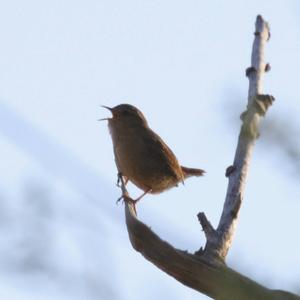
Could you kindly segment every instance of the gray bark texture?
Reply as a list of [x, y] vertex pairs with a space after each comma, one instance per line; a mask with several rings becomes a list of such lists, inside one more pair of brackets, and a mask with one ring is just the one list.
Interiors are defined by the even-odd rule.
[[246, 71], [246, 75], [249, 79], [248, 101], [246, 111], [241, 114], [242, 124], [238, 140], [237, 148], [232, 166], [228, 167], [226, 174], [229, 180], [227, 192], [221, 217], [217, 229], [213, 227], [203, 212], [198, 214], [198, 218], [206, 237], [206, 245], [194, 254], [190, 254], [185, 251], [176, 249], [166, 242], [162, 240], [148, 227], [137, 219], [135, 205], [130, 199], [123, 181], [121, 179], [121, 186], [125, 204], [126, 223], [131, 243], [134, 249], [139, 252], [147, 259], [163, 271], [176, 279], [183, 284], [200, 292], [214, 299], [223, 300], [270, 300], [276, 299], [281, 300], [294, 299], [300, 300], [299, 296], [285, 291], [269, 289], [233, 270], [226, 265], [225, 259], [232, 242], [244, 193], [246, 178], [255, 142], [259, 135], [258, 128], [260, 122], [275, 99], [269, 95], [264, 95], [262, 91], [263, 76], [271, 67], [264, 62], [264, 47], [270, 36], [269, 24], [259, 15], [256, 19], [254, 38], [251, 61], [251, 66]]

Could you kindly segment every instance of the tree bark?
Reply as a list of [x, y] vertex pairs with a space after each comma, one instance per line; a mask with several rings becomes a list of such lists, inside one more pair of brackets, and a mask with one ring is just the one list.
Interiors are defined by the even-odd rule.
[[121, 177], [121, 186], [125, 204], [126, 224], [132, 246], [153, 264], [185, 285], [218, 300], [256, 300], [260, 299], [267, 300], [276, 299], [281, 300], [294, 299], [300, 300], [299, 296], [288, 292], [269, 289], [261, 285], [226, 266], [225, 259], [232, 242], [238, 218], [238, 214], [242, 203], [247, 173], [255, 142], [259, 135], [258, 128], [260, 121], [274, 100], [272, 96], [262, 94], [262, 81], [264, 73], [270, 69], [269, 64], [264, 63], [264, 47], [270, 36], [269, 26], [261, 16], [257, 16], [255, 27], [255, 35], [252, 52], [251, 65], [246, 71], [249, 82], [247, 110], [241, 115], [242, 123], [233, 165], [227, 168], [226, 175], [229, 179], [228, 187], [223, 210], [218, 227], [215, 230], [203, 212], [197, 215], [206, 237], [206, 245], [194, 254], [176, 249], [166, 242], [162, 240], [147, 226], [137, 219], [135, 207], [128, 194], [124, 183]]
[[204, 256], [194, 255], [175, 248], [166, 242], [162, 240], [148, 227], [136, 218], [136, 214], [134, 204], [125, 201], [125, 207], [126, 223], [131, 243], [134, 249], [139, 252], [147, 259], [163, 271], [173, 277], [181, 283], [214, 299], [221, 300], [300, 300], [298, 296], [284, 291], [268, 289], [217, 261], [212, 261]]
[[256, 20], [255, 29], [255, 36], [252, 49], [251, 66], [246, 70], [246, 74], [249, 79], [249, 84], [247, 110], [241, 116], [243, 123], [241, 128], [233, 164], [226, 170], [226, 175], [229, 179], [228, 187], [222, 214], [217, 228], [215, 231], [208, 222], [203, 212], [197, 215], [206, 235], [207, 241], [204, 252], [205, 255], [224, 261], [232, 242], [238, 218], [238, 214], [243, 200], [246, 179], [255, 142], [259, 135], [258, 130], [259, 123], [274, 100], [272, 96], [262, 94], [262, 86], [264, 73], [271, 67], [264, 62], [264, 51], [265, 45], [270, 37], [270, 32], [268, 23], [259, 15]]

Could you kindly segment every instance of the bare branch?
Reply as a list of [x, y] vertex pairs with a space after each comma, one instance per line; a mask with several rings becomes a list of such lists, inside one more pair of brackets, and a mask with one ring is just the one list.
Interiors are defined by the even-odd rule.
[[247, 173], [255, 142], [259, 135], [258, 130], [258, 126], [262, 117], [264, 116], [268, 108], [273, 103], [274, 97], [267, 95], [262, 95], [262, 90], [263, 76], [266, 71], [270, 69], [269, 64], [265, 64], [264, 59], [264, 47], [270, 36], [269, 26], [260, 15], [256, 18], [255, 31], [255, 36], [252, 51], [251, 66], [246, 71], [249, 81], [248, 101], [247, 110], [242, 114], [241, 118], [243, 122], [240, 133], [237, 147], [233, 164], [226, 170], [226, 175], [229, 179], [228, 188], [221, 218], [218, 226], [216, 230], [218, 239], [207, 237], [206, 251], [211, 255], [215, 255], [217, 259], [224, 261], [232, 242], [238, 218], [238, 214], [242, 203]]
[[135, 208], [132, 202], [125, 202], [125, 207], [126, 223], [131, 243], [134, 249], [142, 254], [148, 260], [165, 272], [183, 284], [217, 300], [296, 300], [300, 300], [300, 297], [287, 292], [270, 290], [227, 267], [221, 263], [212, 262], [204, 256], [194, 255], [188, 253], [177, 249], [161, 239], [148, 227], [136, 218]]
[[125, 206], [126, 225], [131, 243], [134, 249], [159, 268], [185, 285], [218, 300], [252, 300], [256, 299], [273, 300], [300, 300], [299, 296], [281, 290], [271, 290], [236, 272], [225, 265], [224, 261], [232, 241], [243, 196], [246, 177], [255, 141], [258, 136], [258, 124], [274, 100], [273, 96], [262, 95], [262, 82], [263, 74], [271, 68], [265, 64], [263, 59], [264, 51], [264, 45], [270, 36], [268, 24], [258, 15], [256, 22], [255, 39], [253, 44], [252, 65], [246, 72], [249, 79], [249, 89], [247, 110], [242, 115], [242, 124], [233, 165], [227, 169], [226, 175], [229, 179], [228, 188], [222, 215], [218, 226], [215, 230], [204, 214], [199, 212], [198, 217], [206, 237], [207, 241], [204, 251], [202, 247], [195, 255], [176, 249], [161, 239], [148, 227], [137, 219], [134, 202], [129, 197], [124, 182], [121, 176], [121, 185]]

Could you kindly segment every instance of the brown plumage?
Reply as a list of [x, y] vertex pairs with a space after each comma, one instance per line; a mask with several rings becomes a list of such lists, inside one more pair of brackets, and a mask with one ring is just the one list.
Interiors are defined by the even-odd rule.
[[121, 104], [112, 108], [104, 106], [112, 112], [112, 118], [107, 118], [108, 124], [112, 139], [116, 165], [119, 173], [145, 192], [138, 200], [147, 193], [157, 194], [173, 187], [187, 178], [193, 176], [202, 176], [205, 171], [200, 169], [190, 168], [180, 166], [176, 157], [169, 147], [163, 141], [149, 126], [142, 112], [132, 105], [126, 104]]

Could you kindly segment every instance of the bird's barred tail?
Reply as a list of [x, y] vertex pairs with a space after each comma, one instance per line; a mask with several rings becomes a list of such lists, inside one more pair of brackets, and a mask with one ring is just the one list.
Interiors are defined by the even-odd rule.
[[205, 171], [201, 169], [191, 168], [181, 166], [182, 172], [183, 170], [184, 178], [187, 178], [193, 176], [203, 176], [205, 172]]

